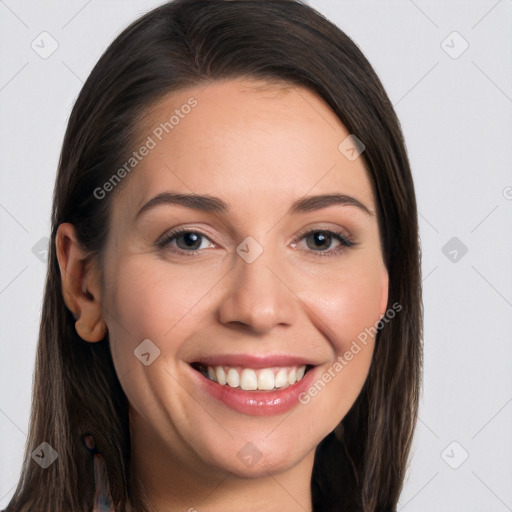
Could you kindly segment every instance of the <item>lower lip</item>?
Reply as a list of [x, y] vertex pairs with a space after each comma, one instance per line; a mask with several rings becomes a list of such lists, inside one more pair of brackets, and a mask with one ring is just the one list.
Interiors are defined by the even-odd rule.
[[300, 403], [298, 397], [302, 393], [309, 387], [313, 379], [313, 374], [316, 368], [311, 368], [299, 382], [280, 390], [272, 391], [245, 391], [238, 388], [232, 388], [227, 385], [221, 385], [209, 379], [195, 369], [190, 368], [197, 377], [200, 388], [232, 409], [244, 414], [255, 416], [269, 416], [284, 413], [290, 410], [295, 406]]

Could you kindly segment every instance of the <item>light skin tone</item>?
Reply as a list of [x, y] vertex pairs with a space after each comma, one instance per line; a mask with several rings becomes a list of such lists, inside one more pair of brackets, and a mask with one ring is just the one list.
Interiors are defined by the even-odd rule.
[[[147, 489], [150, 505], [154, 511], [301, 511], [312, 511], [310, 484], [315, 448], [348, 412], [364, 385], [374, 351], [373, 339], [306, 405], [298, 403], [287, 413], [262, 416], [247, 415], [233, 409], [197, 388], [189, 363], [203, 356], [234, 354], [287, 354], [309, 358], [315, 366], [316, 380], [329, 370], [363, 330], [375, 325], [387, 310], [388, 276], [381, 253], [375, 200], [362, 156], [351, 162], [337, 147], [350, 133], [320, 97], [307, 89], [242, 79], [213, 82], [167, 96], [148, 112], [142, 139], [192, 96], [198, 105], [161, 139], [132, 172], [115, 200], [103, 262], [105, 288], [101, 287], [98, 266], [86, 267], [86, 254], [79, 248], [72, 224], [61, 224], [56, 239], [66, 305], [77, 316], [77, 333], [88, 342], [100, 341], [108, 331], [116, 371], [129, 401], [133, 474]], [[214, 196], [228, 203], [229, 213], [201, 211], [174, 204], [161, 204], [136, 215], [146, 202], [162, 192], [191, 193]], [[308, 195], [341, 194], [355, 198], [371, 213], [351, 204], [337, 204], [301, 213], [288, 212], [293, 202]], [[155, 243], [175, 226], [202, 233], [194, 247], [180, 234], [161, 248]], [[147, 367], [134, 354], [135, 348], [147, 338], [160, 349], [160, 355]], [[250, 235], [264, 250], [251, 264], [238, 255], [236, 248]], [[262, 457], [250, 467], [236, 453], [250, 441]], [[315, 233], [339, 232], [357, 244], [349, 248], [334, 237], [316, 240]]]

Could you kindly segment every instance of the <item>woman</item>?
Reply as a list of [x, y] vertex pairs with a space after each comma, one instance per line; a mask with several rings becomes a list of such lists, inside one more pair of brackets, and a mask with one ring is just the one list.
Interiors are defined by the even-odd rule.
[[364, 56], [345, 34], [310, 7], [293, 0], [175, 0], [149, 12], [124, 30], [105, 52], [89, 76], [72, 111], [64, 141], [55, 188], [48, 272], [37, 356], [30, 432], [22, 476], [7, 511], [175, 511], [293, 510], [389, 512], [395, 510], [404, 478], [416, 419], [421, 377], [422, 307], [417, 215], [413, 182], [400, 125], [380, 81]]

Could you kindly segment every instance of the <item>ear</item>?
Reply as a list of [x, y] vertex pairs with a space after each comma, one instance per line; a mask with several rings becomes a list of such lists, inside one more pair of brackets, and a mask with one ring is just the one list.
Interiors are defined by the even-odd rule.
[[101, 288], [99, 271], [91, 260], [89, 255], [85, 252], [78, 242], [74, 226], [69, 223], [61, 223], [58, 228], [56, 236], [56, 250], [61, 276], [63, 297], [66, 305], [77, 320], [75, 327], [77, 332], [82, 339], [89, 342], [101, 341], [105, 336], [107, 329], [102, 313], [101, 302]]

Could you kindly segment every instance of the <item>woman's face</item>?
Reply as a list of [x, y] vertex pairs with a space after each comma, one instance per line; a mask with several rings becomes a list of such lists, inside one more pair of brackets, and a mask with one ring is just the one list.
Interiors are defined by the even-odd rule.
[[[160, 101], [149, 113], [124, 186], [115, 198], [104, 261], [105, 288], [101, 297], [116, 370], [130, 404], [130, 428], [140, 447], [172, 466], [201, 475], [213, 469], [251, 477], [289, 469], [308, 456], [311, 461], [316, 446], [343, 418], [357, 398], [368, 373], [375, 341], [368, 333], [385, 313], [389, 282], [380, 247], [375, 201], [362, 158], [347, 148], [349, 133], [329, 107], [314, 93], [299, 87], [280, 88], [256, 81], [230, 80], [181, 91]], [[322, 195], [349, 196], [338, 200], [310, 199]], [[304, 366], [309, 369], [300, 380]]]

